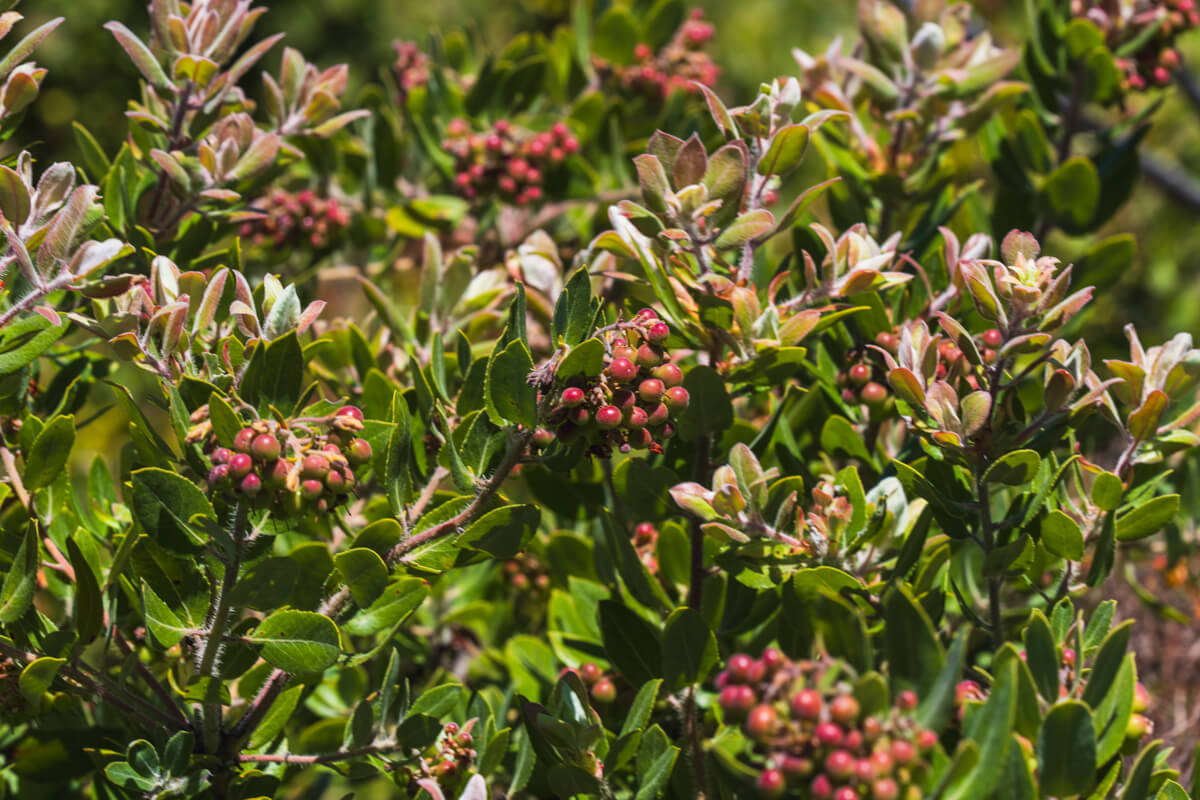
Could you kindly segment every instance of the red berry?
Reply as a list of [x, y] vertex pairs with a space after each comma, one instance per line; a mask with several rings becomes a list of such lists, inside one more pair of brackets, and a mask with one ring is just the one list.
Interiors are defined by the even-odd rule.
[[254, 458], [263, 461], [273, 461], [279, 457], [281, 450], [279, 442], [275, 437], [269, 434], [261, 434], [253, 440], [250, 448], [250, 452]]
[[916, 748], [910, 741], [899, 739], [891, 743], [890, 753], [894, 763], [904, 766], [910, 765], [916, 760], [917, 756]]
[[754, 660], [749, 655], [742, 653], [735, 653], [728, 658], [727, 663], [727, 670], [732, 681], [739, 683], [746, 683], [750, 681], [752, 675]]
[[339, 409], [335, 414], [337, 416], [349, 416], [354, 418], [359, 421], [363, 421], [364, 415], [362, 411], [357, 406], [347, 405]]
[[680, 386], [670, 387], [665, 393], [663, 401], [672, 412], [680, 412], [687, 408], [690, 401], [690, 394], [684, 387]]
[[637, 406], [628, 409], [624, 417], [625, 424], [630, 428], [637, 430], [645, 428], [648, 421], [648, 416], [645, 410]]
[[870, 760], [877, 775], [882, 776], [889, 775], [893, 770], [895, 765], [891, 755], [887, 751], [881, 750], [877, 750], [871, 754]]
[[664, 404], [658, 403], [647, 411], [648, 417], [646, 423], [648, 427], [657, 427], [666, 423], [669, 418], [669, 411]]
[[898, 708], [902, 710], [910, 710], [915, 709], [918, 703], [918, 699], [916, 693], [911, 690], [903, 690], [898, 694], [896, 703]]
[[814, 720], [819, 719], [823, 707], [823, 703], [820, 693], [811, 689], [805, 689], [794, 694], [790, 700], [789, 705], [792, 715], [798, 719]]
[[666, 387], [662, 381], [656, 378], [648, 378], [640, 382], [637, 392], [640, 398], [647, 403], [657, 403], [664, 395], [666, 391]]
[[346, 455], [349, 461], [356, 466], [368, 463], [372, 456], [372, 449], [366, 440], [359, 438], [355, 438], [349, 444]]
[[1149, 694], [1145, 686], [1140, 682], [1135, 683], [1134, 698], [1132, 708], [1133, 713], [1142, 713], [1148, 709], [1150, 698]]
[[898, 349], [899, 343], [898, 337], [891, 333], [887, 332], [882, 332], [875, 337], [875, 341], [878, 346], [889, 353], [895, 354]]
[[304, 458], [301, 467], [301, 477], [307, 479], [323, 480], [329, 474], [330, 468], [330, 462], [324, 455], [316, 454], [310, 454]]
[[253, 467], [253, 462], [249, 455], [240, 452], [231, 456], [228, 466], [230, 476], [235, 479], [241, 479], [250, 473]]
[[233, 444], [233, 450], [239, 453], [249, 453], [253, 441], [258, 434], [253, 428], [243, 428], [236, 435]]
[[651, 325], [646, 334], [646, 338], [650, 343], [662, 345], [669, 337], [670, 333], [670, 327], [664, 322], [656, 322]]
[[860, 796], [856, 789], [849, 786], [841, 786], [836, 792], [834, 796], [834, 800], [860, 800]]
[[561, 403], [565, 406], [572, 407], [580, 405], [584, 401], [585, 397], [583, 390], [577, 387], [569, 387], [563, 390], [561, 397]]
[[608, 430], [617, 428], [622, 422], [623, 416], [621, 410], [617, 406], [611, 405], [607, 405], [600, 408], [596, 413], [596, 423], [600, 428]]
[[985, 331], [981, 337], [983, 345], [987, 348], [994, 349], [999, 349], [1003, 343], [1003, 336], [1000, 330], [993, 328]]
[[836, 746], [842, 743], [844, 736], [841, 728], [836, 724], [829, 722], [822, 722], [817, 725], [814, 731], [814, 735], [819, 742], [828, 746]]
[[872, 783], [872, 796], [873, 800], [898, 800], [900, 793], [899, 787], [895, 780], [888, 778], [883, 778]]
[[534, 445], [540, 448], [549, 447], [555, 440], [555, 434], [551, 431], [544, 428], [539, 428], [534, 431], [533, 440]]
[[336, 494], [345, 493], [348, 489], [348, 483], [343, 473], [336, 470], [331, 470], [325, 478], [325, 487], [330, 491]]
[[923, 730], [918, 733], [916, 742], [917, 746], [922, 752], [926, 752], [930, 750], [937, 744], [938, 740], [937, 734], [930, 730]]
[[719, 696], [718, 701], [727, 717], [733, 721], [744, 719], [757, 702], [756, 695], [750, 687], [742, 685], [732, 685], [724, 687]]
[[861, 732], [855, 728], [846, 732], [843, 744], [847, 748], [851, 750], [857, 750], [861, 748], [863, 743], [864, 738]]
[[862, 782], [869, 782], [877, 777], [875, 766], [870, 759], [860, 759], [854, 762], [853, 771], [855, 779]]
[[636, 377], [637, 373], [637, 367], [633, 362], [626, 358], [619, 358], [612, 359], [608, 367], [608, 373], [614, 379], [620, 381], [629, 381]]
[[324, 485], [320, 480], [312, 479], [307, 479], [302, 481], [300, 490], [303, 498], [309, 500], [317, 499], [324, 491]]
[[244, 494], [250, 497], [256, 496], [262, 489], [262, 482], [258, 475], [251, 473], [243, 477], [239, 486], [240, 491]]
[[871, 742], [875, 741], [882, 733], [882, 725], [876, 717], [868, 717], [862, 721], [862, 732], [866, 741]]
[[850, 726], [856, 722], [860, 712], [859, 702], [852, 696], [843, 694], [836, 697], [830, 702], [830, 715], [833, 720], [845, 726]]
[[836, 779], [843, 780], [849, 779], [855, 773], [855, 760], [849, 751], [839, 749], [832, 752], [825, 759], [824, 766], [829, 775]]
[[233, 454], [228, 448], [220, 447], [214, 450], [210, 456], [212, 465], [216, 465], [227, 464]]
[[636, 540], [642, 543], [647, 543], [652, 541], [657, 537], [658, 533], [657, 529], [651, 522], [643, 522], [636, 526], [635, 531]]
[[573, 136], [567, 136], [563, 141], [562, 145], [564, 150], [569, 154], [573, 154], [579, 151], [580, 147], [579, 140]]
[[614, 359], [623, 358], [628, 359], [631, 363], [637, 360], [637, 349], [625, 344], [622, 339], [622, 344], [614, 344], [613, 349], [613, 355]]
[[603, 672], [597, 664], [589, 662], [582, 665], [579, 672], [581, 679], [589, 685], [594, 684], [602, 678]]
[[563, 139], [570, 133], [569, 127], [563, 122], [560, 121], [553, 124], [551, 131], [556, 138]]
[[637, 349], [637, 361], [638, 365], [649, 368], [659, 365], [663, 360], [663, 352], [661, 348], [655, 345], [648, 343], [644, 343]]
[[778, 769], [766, 769], [759, 776], [756, 783], [757, 788], [760, 794], [765, 797], [772, 798], [781, 797], [786, 789], [786, 782], [783, 774]]
[[602, 704], [608, 704], [613, 702], [616, 698], [616, 688], [612, 681], [606, 678], [603, 678], [596, 682], [591, 691], [593, 699]]
[[761, 704], [751, 710], [745, 723], [745, 730], [750, 737], [761, 741], [768, 739], [775, 734], [778, 724], [778, 716], [773, 706]]
[[833, 796], [833, 787], [831, 782], [825, 774], [819, 774], [812, 782], [810, 786], [810, 792], [814, 800], [830, 800]]
[[208, 481], [211, 488], [226, 488], [231, 482], [228, 464], [219, 464], [211, 469], [208, 477]]
[[811, 759], [787, 754], [780, 761], [780, 767], [787, 778], [804, 778], [810, 776], [814, 770], [814, 765]]
[[676, 365], [672, 363], [665, 363], [655, 368], [651, 373], [657, 378], [668, 388], [674, 387], [680, 385], [683, 381], [683, 377], [682, 370]]
[[264, 483], [267, 488], [276, 490], [285, 488], [288, 473], [290, 469], [290, 464], [286, 459], [279, 458], [263, 470]]
[[627, 436], [629, 446], [634, 449], [648, 449], [653, 442], [653, 435], [647, 430], [643, 428], [631, 430]]
[[861, 387], [867, 383], [871, 377], [871, 370], [866, 364], [860, 363], [855, 363], [848, 371], [848, 378], [854, 384]]
[[888, 391], [882, 384], [873, 381], [866, 384], [862, 389], [859, 396], [861, 401], [870, 406], [877, 406], [885, 402], [888, 396]]
[[591, 420], [591, 414], [587, 408], [582, 406], [571, 409], [568, 415], [568, 419], [574, 424], [581, 427], [590, 424]]

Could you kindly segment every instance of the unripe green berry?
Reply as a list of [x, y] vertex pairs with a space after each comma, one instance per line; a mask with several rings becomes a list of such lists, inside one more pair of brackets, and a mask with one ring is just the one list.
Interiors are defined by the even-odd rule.
[[250, 449], [250, 454], [256, 459], [263, 462], [272, 461], [279, 458], [281, 450], [279, 441], [276, 437], [269, 434], [261, 434], [253, 439]]
[[662, 363], [663, 357], [663, 352], [660, 347], [648, 343], [644, 343], [638, 348], [637, 355], [637, 365], [648, 368], [657, 366]]
[[360, 438], [355, 438], [350, 443], [347, 449], [346, 455], [349, 461], [356, 466], [362, 465], [368, 463], [372, 456], [372, 450], [368, 442]]

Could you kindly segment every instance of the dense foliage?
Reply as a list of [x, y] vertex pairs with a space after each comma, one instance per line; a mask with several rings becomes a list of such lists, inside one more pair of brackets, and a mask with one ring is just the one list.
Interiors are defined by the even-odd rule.
[[[143, 78], [115, 154], [77, 123], [78, 163], [38, 163], [24, 150], [0, 165], [0, 707], [0, 791], [21, 797], [252, 798], [329, 791], [408, 797], [785, 797], [845, 800], [1072, 797], [1170, 800], [1200, 795], [1151, 728], [1149, 704], [1116, 602], [1085, 600], [1123, 558], [1163, 552], [1198, 445], [1200, 355], [1188, 334], [1145, 345], [1131, 325], [1122, 358], [1093, 359], [1087, 340], [1115, 338], [1089, 306], [1132, 262], [1137, 242], [1107, 226], [1131, 194], [1141, 142], [1178, 58], [1175, 38], [1200, 22], [1192, 0], [1029, 0], [1029, 40], [1002, 45], [963, 2], [859, 0], [860, 41], [795, 55], [798, 68], [734, 107], [717, 96], [711, 24], [676, 0], [572, 5], [557, 25], [488, 52], [463, 33], [395, 45], [395, 63], [353, 94], [347, 65], [319, 67], [285, 46], [277, 71], [261, 70], [281, 36], [256, 37], [251, 0], [152, 0], [148, 17], [105, 26]], [[0, 61], [0, 135], [10, 138], [49, 76], [29, 58], [60, 19], [29, 32]], [[118, 414], [128, 435], [121, 452], [74, 459], [95, 421]], [[1084, 255], [1071, 267], [1051, 254], [1068, 236]], [[22, 18], [0, 15], [0, 35]]]

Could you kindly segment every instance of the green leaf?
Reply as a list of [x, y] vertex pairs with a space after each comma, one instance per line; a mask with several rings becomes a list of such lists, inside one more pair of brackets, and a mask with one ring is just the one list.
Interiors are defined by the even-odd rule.
[[197, 626], [181, 619], [158, 595], [144, 579], [141, 584], [142, 591], [143, 613], [147, 628], [154, 639], [165, 649], [177, 644], [183, 638], [194, 634]]
[[894, 691], [898, 688], [911, 688], [916, 690], [919, 697], [925, 697], [938, 679], [946, 658], [932, 622], [904, 584], [898, 582], [884, 598], [883, 614], [887, 621], [885, 632]]
[[657, 697], [658, 692], [663, 680], [656, 679], [642, 684], [626, 716], [619, 735], [623, 737], [633, 732], [642, 730], [649, 722]]
[[1125, 542], [1137, 540], [1155, 533], [1172, 521], [1179, 510], [1180, 497], [1177, 493], [1157, 497], [1116, 518], [1116, 540]]
[[733, 424], [733, 406], [724, 381], [715, 370], [707, 366], [696, 366], [688, 371], [683, 384], [690, 394], [689, 406], [679, 415], [678, 425], [681, 438], [686, 441], [694, 441], [703, 436], [721, 432]]
[[1017, 486], [1029, 483], [1036, 475], [1041, 462], [1041, 457], [1034, 450], [1018, 450], [1009, 452], [994, 462], [985, 473], [983, 479], [984, 483], [1000, 483], [1012, 486]]
[[666, 685], [674, 690], [703, 681], [717, 663], [719, 655], [715, 636], [699, 612], [688, 608], [679, 608], [672, 613], [666, 623], [662, 647], [663, 674]]
[[265, 345], [260, 343], [255, 349], [240, 386], [240, 395], [263, 411], [272, 406], [281, 411], [290, 410], [299, 399], [304, 375], [304, 357], [296, 332], [292, 331]]
[[1091, 488], [1091, 496], [1092, 502], [1105, 511], [1115, 511], [1120, 504], [1123, 491], [1123, 486], [1119, 477], [1113, 473], [1105, 471], [1096, 475]]
[[263, 644], [261, 655], [263, 659], [277, 668], [293, 674], [309, 674], [322, 672], [336, 663], [339, 652], [339, 635], [336, 625], [329, 618], [317, 613], [285, 609], [271, 614], [258, 626], [252, 637], [255, 642]]
[[103, 611], [101, 593], [97, 578], [90, 564], [85, 558], [76, 541], [77, 533], [66, 541], [69, 559], [74, 570], [76, 587], [74, 603], [74, 614], [76, 630], [80, 642], [85, 643], [89, 642], [101, 631]]
[[754, 209], [739, 216], [727, 227], [720, 233], [714, 245], [717, 250], [739, 248], [768, 232], [774, 227], [774, 216], [768, 211], [764, 209]]
[[174, 85], [148, 47], [122, 23], [115, 21], [111, 21], [102, 26], [112, 33], [126, 52], [146, 81], [156, 88], [170, 92], [174, 90]]
[[606, 657], [631, 684], [639, 685], [663, 677], [662, 649], [660, 633], [657, 629], [622, 603], [606, 600], [599, 603], [599, 619]]
[[0, 332], [0, 376], [12, 374], [25, 367], [56, 343], [65, 333], [71, 322], [65, 320], [59, 325], [55, 325], [40, 315], [32, 313], [11, 322]]
[[75, 438], [75, 424], [73, 415], [59, 415], [50, 420], [37, 436], [26, 455], [23, 479], [27, 489], [34, 490], [50, 485], [60, 474], [68, 461]]
[[18, 682], [19, 692], [35, 712], [41, 708], [42, 700], [52, 683], [59, 670], [66, 662], [65, 658], [41, 657], [27, 664], [21, 672]]
[[757, 170], [760, 175], [782, 175], [797, 167], [807, 151], [811, 134], [809, 126], [804, 124], [793, 124], [780, 129], [772, 139], [767, 151], [758, 162]]
[[371, 605], [350, 619], [344, 626], [346, 632], [352, 635], [370, 635], [399, 624], [421, 604], [430, 591], [428, 585], [423, 579], [412, 577], [403, 577], [394, 580]]
[[248, 744], [248, 748], [252, 750], [268, 745], [281, 733], [297, 707], [305, 687], [301, 685], [290, 688], [281, 693], [269, 707], [258, 726], [254, 731]]
[[572, 347], [559, 364], [556, 371], [557, 379], [564, 381], [578, 375], [587, 376], [598, 375], [603, 367], [604, 351], [604, 344], [598, 338], [591, 338]]
[[540, 509], [534, 505], [525, 504], [505, 506], [491, 510], [470, 524], [456, 541], [456, 545], [487, 553], [498, 558], [512, 558], [522, 551], [540, 524]]
[[1047, 702], [1052, 703], [1058, 701], [1059, 685], [1059, 668], [1060, 660], [1055, 640], [1048, 621], [1040, 609], [1034, 609], [1024, 635], [1027, 662], [1039, 692]]
[[1077, 522], [1062, 511], [1056, 509], [1049, 512], [1042, 520], [1040, 529], [1041, 541], [1047, 550], [1054, 555], [1071, 560], [1078, 560], [1082, 558], [1084, 549], [1084, 544], [1082, 532]]
[[948, 800], [970, 800], [990, 795], [1005, 768], [1007, 749], [1012, 743], [1011, 735], [1015, 719], [1017, 683], [1016, 664], [1009, 663], [997, 670], [988, 701], [968, 718], [965, 731], [967, 737], [979, 745], [979, 764], [963, 782], [956, 785], [945, 795]]
[[383, 593], [387, 586], [388, 569], [381, 557], [370, 549], [359, 547], [342, 552], [333, 556], [334, 565], [354, 597], [355, 602], [364, 609]]
[[1129, 620], [1112, 630], [1105, 638], [1093, 660], [1091, 670], [1081, 698], [1087, 704], [1095, 710], [1105, 697], [1117, 677], [1124, 659], [1131, 632], [1133, 621]]
[[499, 352], [494, 352], [488, 364], [485, 395], [488, 413], [494, 423], [499, 426], [518, 423], [530, 428], [536, 426], [536, 390], [526, 382], [534, 366], [528, 347], [523, 341], [515, 339]]
[[26, 528], [26, 532], [0, 585], [0, 624], [12, 624], [22, 617], [32, 604], [35, 589], [40, 545], [37, 533], [37, 522], [31, 521]]
[[596, 30], [592, 45], [594, 55], [617, 64], [628, 64], [632, 62], [634, 45], [639, 41], [638, 27], [632, 15], [625, 8], [609, 8], [596, 23]]
[[853, 458], [857, 458], [868, 464], [874, 463], [871, 455], [859, 434], [845, 417], [835, 415], [827, 418], [821, 430], [820, 439], [822, 449], [828, 452], [843, 452]]
[[1089, 788], [1094, 780], [1096, 768], [1096, 754], [1095, 731], [1091, 711], [1083, 702], [1068, 700], [1055, 704], [1046, 716], [1038, 736], [1037, 747], [1039, 787], [1048, 795], [1065, 797], [1081, 794]]
[[1096, 211], [1099, 202], [1101, 188], [1100, 179], [1095, 166], [1090, 160], [1082, 156], [1076, 156], [1069, 159], [1051, 173], [1046, 179], [1041, 189], [1055, 215], [1077, 226], [1083, 226], [1091, 220]]
[[147, 533], [159, 544], [170, 550], [188, 552], [207, 541], [206, 535], [193, 520], [200, 519], [215, 520], [215, 512], [203, 492], [191, 482], [174, 472], [158, 468], [145, 468], [131, 473], [131, 498], [134, 515]]
[[1120, 800], [1147, 800], [1161, 743], [1157, 739], [1146, 746], [1138, 756], [1120, 795]]
[[255, 564], [240, 577], [231, 594], [232, 604], [236, 607], [247, 607], [262, 611], [270, 611], [288, 603], [300, 574], [299, 566], [296, 561], [288, 557], [281, 556], [268, 558]]
[[634, 800], [652, 800], [661, 794], [671, 776], [675, 762], [680, 752], [680, 747], [670, 746], [657, 756], [647, 769], [641, 772], [642, 779]]

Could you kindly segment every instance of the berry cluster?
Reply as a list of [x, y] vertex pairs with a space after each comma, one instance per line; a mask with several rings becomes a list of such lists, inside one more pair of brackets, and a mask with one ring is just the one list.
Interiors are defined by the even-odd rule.
[[561, 167], [568, 157], [579, 151], [580, 143], [564, 122], [556, 122], [550, 131], [535, 133], [515, 126], [506, 119], [497, 120], [487, 133], [472, 132], [466, 120], [457, 117], [449, 123], [442, 148], [456, 157], [455, 172], [455, 185], [460, 194], [469, 199], [497, 197], [503, 201], [523, 205], [535, 204], [543, 199], [545, 178], [550, 171]]
[[230, 442], [218, 442], [207, 417], [207, 406], [192, 417], [196, 424], [188, 438], [189, 442], [203, 442], [209, 461], [207, 483], [210, 491], [232, 500], [246, 500], [261, 508], [269, 508], [278, 516], [285, 517], [308, 511], [324, 512], [347, 498], [357, 482], [353, 469], [367, 464], [373, 455], [369, 443], [356, 435], [363, 430], [363, 414], [356, 406], [346, 406], [321, 421], [321, 429], [302, 426], [286, 427], [270, 420], [259, 420], [240, 430]]
[[675, 91], [696, 92], [695, 82], [711, 87], [715, 84], [720, 70], [703, 47], [713, 38], [714, 29], [711, 23], [703, 20], [703, 11], [697, 8], [692, 10], [691, 14], [663, 47], [656, 52], [648, 44], [640, 43], [634, 49], [635, 63], [627, 66], [613, 64], [593, 55], [593, 63], [598, 73], [609, 78], [628, 93], [644, 96], [655, 101], [665, 98]]
[[1165, 86], [1171, 81], [1171, 72], [1179, 66], [1180, 57], [1174, 43], [1179, 35], [1200, 25], [1200, 14], [1195, 0], [1139, 0], [1118, 4], [1103, 0], [1072, 0], [1071, 8], [1073, 15], [1086, 18], [1098, 27], [1105, 35], [1107, 45], [1113, 50], [1145, 37], [1150, 28], [1155, 29], [1130, 57], [1116, 59], [1117, 66], [1124, 72], [1126, 88], [1137, 91], [1153, 86]]
[[756, 782], [759, 795], [772, 798], [788, 796], [827, 800], [918, 800], [922, 795], [920, 784], [928, 768], [926, 757], [938, 743], [935, 732], [918, 727], [912, 716], [918, 697], [910, 690], [900, 692], [890, 710], [866, 715], [841, 674], [844, 666], [834, 661], [793, 661], [770, 647], [757, 659], [743, 653], [732, 655], [715, 681], [720, 692], [718, 702], [727, 724], [740, 723], [747, 736], [755, 742], [756, 763], [762, 766]]
[[659, 531], [651, 522], [643, 522], [636, 526], [633, 538], [633, 544], [640, 560], [651, 574], [657, 574], [658, 565], [656, 556]]
[[595, 663], [588, 662], [584, 664], [576, 671], [580, 678], [590, 689], [591, 698], [595, 703], [605, 706], [612, 704], [617, 698], [616, 680], [620, 678], [615, 674], [607, 674]]
[[510, 586], [514, 591], [520, 594], [528, 593], [536, 596], [545, 594], [549, 588], [550, 582], [549, 574], [545, 566], [533, 553], [523, 552], [515, 558], [505, 561], [502, 568]]
[[350, 223], [349, 213], [335, 199], [318, 197], [311, 189], [293, 193], [277, 188], [258, 201], [254, 206], [265, 215], [240, 224], [239, 235], [258, 247], [269, 243], [276, 247], [308, 247], [320, 249], [330, 244]]
[[683, 374], [663, 346], [672, 331], [652, 309], [642, 309], [632, 321], [616, 324], [608, 334], [605, 362], [599, 375], [573, 377], [560, 387], [556, 385], [543, 391], [558, 392], [555, 401], [543, 419], [543, 426], [534, 432], [534, 446], [547, 447], [556, 440], [566, 443], [582, 438], [589, 446], [588, 452], [599, 457], [610, 457], [614, 448], [623, 453], [635, 448], [661, 452], [661, 442], [675, 435], [672, 417], [686, 409], [690, 401], [689, 392], [682, 386]]
[[408, 95], [412, 90], [426, 85], [429, 78], [429, 58], [414, 41], [393, 41], [395, 56], [392, 69], [394, 77], [402, 99]]
[[404, 767], [401, 779], [402, 784], [407, 780], [409, 795], [414, 797], [422, 792], [422, 784], [431, 779], [444, 789], [449, 790], [470, 771], [477, 756], [472, 730], [477, 720], [471, 719], [461, 726], [454, 722], [446, 722], [441, 736], [432, 752], [421, 756], [414, 767]]

